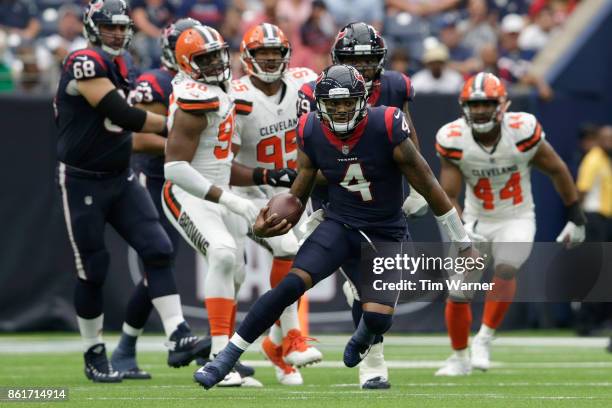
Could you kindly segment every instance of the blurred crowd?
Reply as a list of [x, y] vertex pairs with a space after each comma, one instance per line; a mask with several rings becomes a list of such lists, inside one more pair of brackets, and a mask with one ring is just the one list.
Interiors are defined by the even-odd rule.
[[[339, 28], [352, 21], [365, 21], [377, 28], [388, 42], [388, 67], [411, 75], [417, 93], [458, 93], [463, 79], [473, 73], [482, 70], [494, 73], [511, 85], [515, 84], [535, 87], [542, 98], [547, 99], [552, 95], [547, 83], [529, 73], [531, 61], [561, 27], [579, 0], [128, 0], [136, 30], [130, 50], [142, 70], [158, 66], [160, 53], [158, 41], [162, 29], [175, 19], [188, 16], [218, 29], [231, 46], [234, 75], [240, 76], [239, 47], [243, 32], [252, 25], [265, 21], [277, 24], [289, 36], [293, 49], [292, 66], [308, 66], [318, 72], [330, 63], [329, 51]], [[85, 0], [0, 0], [0, 92], [51, 93], [55, 90], [62, 61], [67, 53], [86, 46], [81, 21]]]

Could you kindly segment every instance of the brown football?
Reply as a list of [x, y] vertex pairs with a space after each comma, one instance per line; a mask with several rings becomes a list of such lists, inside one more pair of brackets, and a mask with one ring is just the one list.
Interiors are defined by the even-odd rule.
[[284, 219], [287, 219], [287, 222], [295, 226], [299, 220], [304, 210], [302, 203], [297, 197], [289, 193], [280, 193], [272, 197], [268, 203], [269, 210], [268, 214], [271, 215], [275, 212], [278, 216], [275, 223], [276, 224]]

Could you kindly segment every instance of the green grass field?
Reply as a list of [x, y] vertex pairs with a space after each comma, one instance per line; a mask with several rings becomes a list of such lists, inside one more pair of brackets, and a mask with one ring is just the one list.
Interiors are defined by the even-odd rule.
[[[147, 381], [125, 381], [120, 384], [95, 384], [86, 380], [82, 372], [82, 357], [77, 336], [71, 335], [0, 335], [0, 387], [68, 387], [70, 399], [65, 402], [43, 403], [15, 403], [9, 406], [26, 406], [123, 407], [310, 407], [325, 408], [348, 407], [543, 407], [612, 407], [612, 356], [604, 351], [605, 338], [585, 339], [561, 336], [557, 333], [545, 337], [513, 333], [504, 334], [494, 342], [493, 369], [486, 373], [477, 372], [463, 378], [439, 378], [433, 376], [434, 371], [449, 354], [446, 337], [438, 336], [391, 336], [387, 338], [385, 356], [390, 365], [391, 389], [383, 391], [361, 391], [357, 385], [357, 369], [342, 368], [341, 353], [348, 336], [320, 336], [318, 345], [324, 353], [325, 361], [318, 366], [302, 369], [305, 386], [287, 387], [277, 385], [273, 371], [256, 350], [245, 353], [244, 360], [257, 366], [256, 378], [264, 384], [264, 388], [242, 388], [205, 390], [194, 383], [192, 377], [195, 365], [175, 370], [167, 367], [161, 345], [162, 337], [146, 337], [141, 341], [140, 366], [152, 373], [154, 379]], [[107, 343], [110, 348], [116, 343], [116, 337], [107, 335]]]

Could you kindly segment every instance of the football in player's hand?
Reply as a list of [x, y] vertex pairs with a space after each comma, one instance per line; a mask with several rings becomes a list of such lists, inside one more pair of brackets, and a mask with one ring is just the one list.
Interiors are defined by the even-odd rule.
[[289, 193], [280, 193], [271, 198], [267, 205], [269, 207], [268, 214], [269, 215], [276, 213], [278, 216], [273, 224], [276, 224], [287, 218], [287, 222], [295, 226], [303, 213], [304, 207], [299, 199], [295, 196]]

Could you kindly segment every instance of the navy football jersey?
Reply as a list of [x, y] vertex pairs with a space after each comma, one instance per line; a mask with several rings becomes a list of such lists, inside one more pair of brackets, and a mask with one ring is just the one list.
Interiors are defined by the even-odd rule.
[[64, 61], [60, 80], [54, 102], [56, 121], [59, 131], [57, 150], [59, 160], [71, 166], [87, 170], [115, 172], [128, 168], [131, 151], [131, 132], [122, 129], [97, 112], [78, 91], [76, 81], [97, 78], [108, 78], [116, 87], [119, 93], [126, 97], [136, 76], [136, 72], [128, 55], [112, 58], [98, 48], [88, 48], [71, 52]]
[[300, 149], [308, 156], [315, 167], [321, 170], [327, 181], [328, 202], [325, 206], [326, 217], [336, 220], [354, 228], [367, 229], [371, 228], [395, 231], [402, 235], [406, 228], [406, 221], [401, 209], [403, 201], [402, 186], [403, 175], [393, 159], [393, 151], [396, 146], [409, 137], [409, 129], [403, 112], [398, 108], [382, 106], [368, 109], [368, 114], [347, 139], [341, 140], [326, 126], [322, 124], [315, 112], [301, 116], [298, 128], [298, 138]]
[[[405, 103], [412, 100], [414, 96], [414, 90], [410, 78], [404, 74], [397, 71], [384, 71], [379, 80], [374, 82], [372, 89], [368, 97], [368, 105], [373, 107], [378, 106], [388, 106], [403, 109]], [[303, 85], [299, 91], [298, 104], [298, 116], [305, 113], [316, 110], [316, 102], [314, 97], [315, 81], [311, 81]]]
[[[142, 103], [162, 103], [168, 110], [170, 97], [172, 91], [172, 80], [176, 73], [165, 68], [160, 68], [147, 71], [142, 74], [137, 78], [135, 89], [131, 92], [138, 93]], [[133, 161], [134, 167], [146, 174], [149, 177], [164, 178], [164, 155], [159, 156], [143, 153], [134, 154]]]

